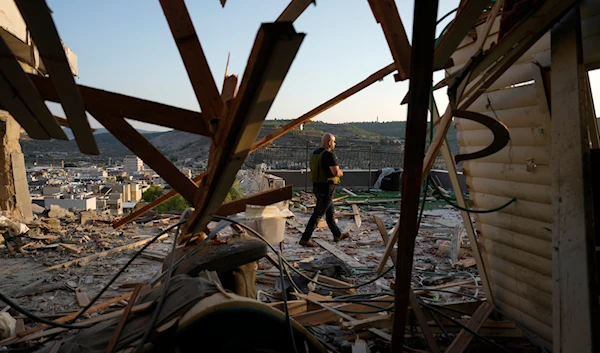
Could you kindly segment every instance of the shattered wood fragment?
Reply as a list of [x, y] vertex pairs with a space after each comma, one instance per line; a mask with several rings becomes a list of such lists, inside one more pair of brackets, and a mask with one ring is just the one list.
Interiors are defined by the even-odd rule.
[[[389, 242], [389, 235], [382, 220], [378, 217], [374, 215], [374, 219], [379, 232], [383, 240], [386, 245], [386, 247]], [[397, 256], [396, 249], [392, 248], [391, 252], [390, 250], [390, 254], [394, 267], [396, 264]]]
[[420, 326], [429, 348], [431, 353], [439, 353], [440, 350], [430, 329], [424, 314], [420, 306], [419, 301], [415, 294], [411, 288], [409, 292], [409, 300], [412, 310], [415, 315]]
[[[89, 308], [85, 313], [87, 314], [92, 313], [97, 311], [108, 307], [123, 300], [127, 299], [131, 296], [132, 292], [130, 292], [111, 299], [101, 303], [95, 305]], [[48, 325], [43, 324], [35, 327], [22, 333], [19, 337], [20, 337], [41, 331], [49, 327]], [[73, 319], [80, 313], [78, 312], [76, 313], [70, 314], [53, 321], [56, 323], [64, 323]]]
[[382, 315], [376, 314], [378, 315], [371, 315], [366, 318], [354, 321], [342, 322], [342, 328], [350, 330], [364, 330], [370, 328], [388, 328], [392, 326], [392, 321], [391, 316], [386, 314]]
[[355, 223], [358, 229], [362, 224], [362, 219], [361, 221], [360, 211], [357, 205], [356, 204], [352, 204], [352, 209], [354, 213], [354, 217]]
[[[129, 244], [98, 253], [85, 257], [63, 263], [46, 268], [40, 272], [45, 272], [61, 268], [67, 268], [72, 265], [84, 266], [93, 260], [126, 250], [142, 246], [151, 241], [153, 237], [149, 237], [149, 238]], [[165, 238], [169, 235], [165, 234], [160, 236], [157, 241]]]
[[82, 249], [81, 247], [77, 247], [73, 245], [64, 243], [59, 243], [59, 246], [64, 250], [71, 253], [78, 254], [80, 253]]
[[345, 253], [337, 247], [322, 239], [314, 238], [313, 240], [323, 248], [328, 251], [336, 257], [341, 260], [349, 267], [363, 267], [363, 264], [353, 258]]
[[[476, 332], [478, 331], [483, 324], [487, 319], [494, 309], [494, 306], [484, 301], [481, 305], [473, 315], [466, 325], [468, 328]], [[446, 353], [462, 353], [474, 337], [471, 333], [463, 329], [460, 332], [450, 346], [447, 348]]]
[[[297, 314], [305, 313], [307, 310], [307, 302], [304, 300], [288, 300], [288, 309], [290, 316], [299, 315]], [[285, 313], [285, 309], [284, 302], [273, 302], [275, 303], [271, 303], [267, 304], [267, 305], [277, 309]]]
[[350, 195], [350, 196], [357, 197], [358, 195], [351, 191], [345, 188], [342, 188], [342, 191]]
[[[301, 324], [318, 325], [334, 321], [339, 320], [338, 316], [330, 311], [326, 309], [322, 309], [308, 312], [297, 315], [294, 316], [294, 320]], [[356, 311], [361, 311], [368, 312], [373, 310], [373, 307], [358, 303], [341, 303], [343, 304], [336, 305], [332, 304], [331, 306], [335, 308]], [[388, 300], [393, 300], [393, 296], [381, 296], [373, 299]]]
[[112, 353], [114, 352], [120, 335], [130, 313], [131, 312], [136, 299], [142, 288], [142, 284], [138, 284], [135, 288], [130, 298], [129, 298], [127, 306], [124, 309], [117, 326], [114, 331], [110, 341], [106, 348], [105, 353]]

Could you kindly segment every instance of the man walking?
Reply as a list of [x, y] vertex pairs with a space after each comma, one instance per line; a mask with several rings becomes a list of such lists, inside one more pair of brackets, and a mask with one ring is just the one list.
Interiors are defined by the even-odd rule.
[[334, 241], [337, 242], [348, 237], [349, 233], [342, 233], [335, 222], [334, 215], [333, 197], [337, 184], [339, 184], [343, 173], [338, 164], [337, 156], [332, 152], [335, 148], [336, 140], [333, 134], [327, 133], [322, 138], [321, 147], [314, 151], [310, 158], [311, 178], [313, 182], [313, 192], [316, 197], [316, 206], [299, 243], [300, 245], [308, 247], [316, 247], [319, 245], [311, 240], [311, 236], [319, 221], [324, 215], [329, 228], [334, 236]]

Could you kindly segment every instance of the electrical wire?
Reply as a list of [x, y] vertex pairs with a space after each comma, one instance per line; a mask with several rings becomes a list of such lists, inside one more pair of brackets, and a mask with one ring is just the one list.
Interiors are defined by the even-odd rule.
[[160, 237], [175, 228], [179, 226], [186, 221], [180, 220], [179, 222], [169, 227], [160, 233], [158, 234], [147, 243], [138, 251], [134, 254], [130, 260], [124, 265], [102, 289], [90, 302], [85, 308], [81, 310], [79, 314], [73, 319], [69, 323], [74, 322], [78, 319], [85, 314], [85, 312], [91, 308], [94, 304], [102, 295], [116, 280], [128, 267], [139, 255]]
[[456, 320], [451, 316], [425, 303], [421, 302], [421, 305], [430, 310], [444, 317], [460, 327], [474, 336], [478, 337], [478, 338], [487, 343], [505, 352], [512, 353], [508, 349], [489, 339], [476, 332], [460, 322]]
[[161, 311], [164, 305], [168, 292], [172, 275], [172, 271], [174, 263], [175, 253], [178, 238], [181, 231], [181, 225], [186, 221], [186, 217], [192, 208], [187, 207], [183, 212], [178, 223], [177, 231], [175, 233], [172, 245], [168, 268], [167, 267], [165, 282], [155, 310], [151, 319], [149, 325], [135, 351], [135, 353], [140, 352], [146, 343], [155, 326]]
[[[388, 274], [394, 268], [393, 266], [374, 278], [364, 283], [358, 285], [344, 286], [334, 286], [314, 280], [295, 268], [282, 256], [282, 261], [288, 266], [295, 272], [311, 282], [312, 282], [325, 288], [345, 290], [348, 289], [354, 289], [363, 287], [372, 283]], [[273, 252], [277, 253], [277, 249], [267, 240], [259, 233], [245, 224], [242, 223], [227, 217], [219, 216], [214, 216], [215, 219], [226, 220], [236, 224], [249, 231], [263, 241], [270, 247]]]
[[486, 210], [476, 210], [462, 207], [455, 203], [447, 197], [440, 191], [436, 188], [434, 188], [434, 193], [438, 194], [446, 203], [455, 208], [460, 210], [475, 214], [483, 214], [496, 212], [501, 210], [507, 207], [514, 202], [516, 202], [516, 198], [513, 198], [504, 204], [495, 208]]
[[294, 333], [290, 317], [287, 296], [287, 292], [285, 288], [283, 288], [284, 284], [284, 268], [282, 260], [283, 256], [280, 250], [278, 253], [279, 261], [280, 278], [282, 285], [282, 292], [284, 304], [285, 312], [285, 317], [287, 325], [288, 325], [291, 343], [293, 347], [293, 352], [298, 353], [295, 341]]
[[0, 300], [1, 300], [8, 305], [18, 312], [30, 319], [53, 327], [71, 329], [79, 329], [88, 328], [93, 325], [75, 325], [59, 323], [40, 317], [34, 314], [20, 306], [2, 293], [0, 293]]
[[39, 317], [23, 308], [0, 292], [0, 299], [17, 311], [30, 319], [56, 328], [77, 329], [89, 328], [94, 325], [73, 325], [71, 324], [84, 315], [87, 310], [89, 310], [100, 297], [125, 270], [144, 250], [161, 236], [180, 224], [182, 222], [179, 222], [160, 233], [142, 247], [117, 273], [90, 302], [85, 308], [81, 310], [75, 318], [64, 323], [59, 323]]
[[446, 14], [439, 19], [437, 20], [436, 24], [438, 24], [440, 23], [449, 16], [454, 13], [457, 12], [458, 8], [459, 7], [457, 7]]

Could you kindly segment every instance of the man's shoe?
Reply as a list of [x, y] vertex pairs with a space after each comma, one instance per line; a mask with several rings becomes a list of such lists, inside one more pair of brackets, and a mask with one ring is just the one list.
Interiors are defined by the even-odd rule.
[[349, 233], [343, 233], [338, 237], [334, 237], [334, 242], [338, 242], [349, 237]]
[[301, 246], [308, 247], [318, 247], [318, 244], [315, 242], [311, 240], [307, 240], [307, 241], [304, 240], [300, 240], [299, 243]]

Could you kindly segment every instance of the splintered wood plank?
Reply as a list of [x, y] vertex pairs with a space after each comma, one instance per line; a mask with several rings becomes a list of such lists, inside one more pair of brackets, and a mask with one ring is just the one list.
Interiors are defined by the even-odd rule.
[[[53, 117], [33, 84], [23, 70], [18, 61], [4, 40], [0, 37], [0, 69], [2, 76], [3, 86], [10, 85], [12, 89], [11, 99], [8, 100], [8, 105], [3, 103], [9, 109], [18, 102], [12, 100], [18, 100], [27, 107], [26, 111], [26, 115], [18, 116], [11, 113], [14, 117], [27, 132], [31, 131], [34, 137], [38, 132], [34, 129], [32, 130], [32, 126], [36, 121], [44, 131], [44, 135], [57, 139], [68, 140], [68, 138]], [[2, 101], [4, 103], [6, 99], [3, 94]], [[23, 121], [33, 119], [33, 121]], [[34, 127], [38, 129], [38, 124]]]
[[80, 92], [74, 80], [70, 65], [67, 59], [64, 49], [48, 7], [44, 0], [17, 0], [16, 3], [26, 23], [44, 64], [50, 75], [60, 99], [64, 111], [70, 123], [76, 141], [81, 151], [87, 154], [98, 155], [99, 151], [89, 124]]
[[293, 185], [288, 185], [288, 186], [281, 188], [269, 190], [236, 200], [224, 204], [220, 206], [216, 214], [222, 216], [229, 216], [244, 211], [247, 205], [254, 205], [267, 206], [282, 201], [291, 199], [293, 196]]
[[123, 312], [116, 327], [110, 340], [106, 348], [105, 353], [112, 353], [114, 352], [120, 335], [127, 321], [127, 319], [132, 309], [136, 299], [141, 290], [143, 286], [141, 284], [137, 284], [132, 293], [131, 297], [129, 298], [127, 306], [123, 310]]
[[415, 2], [411, 62], [419, 61], [419, 65], [412, 65], [410, 72], [408, 115], [406, 130], [406, 144], [405, 151], [401, 207], [402, 213], [394, 238], [398, 238], [398, 254], [396, 270], [394, 321], [392, 339], [392, 351], [400, 352], [403, 348], [404, 336], [409, 299], [415, 241], [418, 227], [417, 223], [421, 186], [423, 158], [423, 152], [425, 148], [428, 109], [432, 76], [434, 48], [435, 29], [438, 4], [438, 0], [422, 0]]
[[[494, 309], [494, 306], [486, 302], [484, 302], [475, 312], [469, 321], [467, 322], [466, 327], [476, 332], [480, 329], [483, 324], [487, 319]], [[462, 353], [474, 337], [471, 333], [463, 329], [459, 333], [455, 339], [451, 344], [445, 351], [447, 353]]]
[[443, 69], [453, 53], [461, 42], [479, 19], [483, 11], [489, 4], [491, 0], [466, 0], [463, 3], [457, 13], [456, 17], [448, 29], [443, 35], [435, 49], [434, 69]]
[[299, 16], [303, 13], [314, 0], [291, 0], [287, 7], [285, 9], [280, 15], [275, 22], [295, 22]]
[[[203, 124], [199, 124], [198, 121], [202, 121], [201, 113], [133, 97], [81, 85], [77, 85], [84, 101], [85, 109], [91, 111], [107, 114], [115, 114], [127, 118], [147, 123], [163, 126], [204, 136], [209, 136], [209, 132]], [[50, 78], [30, 74], [28, 76], [35, 85], [45, 101], [46, 100], [58, 103], [61, 102], [60, 98]]]
[[228, 75], [230, 76], [226, 76], [224, 80], [222, 89], [221, 96], [224, 102], [228, 102], [234, 99], [237, 93], [238, 77], [237, 75]]
[[200, 186], [194, 212], [186, 224], [186, 233], [180, 238], [182, 243], [188, 240], [193, 232], [200, 231], [208, 224], [228, 193], [238, 171], [249, 152], [262, 126], [264, 120], [279, 90], [305, 35], [296, 33], [291, 23], [283, 22], [279, 23], [262, 24], [251, 52], [238, 94], [227, 116], [213, 138], [206, 177]]
[[409, 293], [409, 298], [410, 304], [419, 324], [421, 327], [424, 336], [431, 352], [436, 353], [441, 352], [430, 329], [429, 325], [425, 316], [420, 306], [419, 301], [412, 289], [411, 289]]
[[411, 46], [394, 0], [369, 0], [372, 11], [377, 22], [381, 24], [382, 28], [395, 63], [398, 73], [397, 80], [407, 80], [410, 68]]
[[342, 261], [352, 268], [363, 267], [365, 266], [361, 263], [345, 253], [337, 247], [322, 239], [315, 238], [311, 239], [318, 244], [323, 248], [328, 251]]
[[[379, 217], [375, 216], [374, 217], [374, 218], [376, 225], [387, 248], [387, 244], [389, 244], [389, 236], [386, 228], [382, 221]], [[396, 251], [397, 250], [392, 247], [390, 251], [390, 256], [395, 267], [396, 264], [397, 256], [397, 255]]]
[[181, 56], [197, 99], [200, 105], [203, 115], [205, 126], [209, 128], [211, 120], [219, 118], [224, 112], [224, 105], [211, 72], [200, 42], [185, 4], [183, 0], [160, 0], [160, 3]]
[[114, 136], [129, 149], [138, 156], [164, 179], [172, 188], [177, 189], [186, 200], [193, 204], [195, 195], [198, 188], [194, 183], [182, 173], [157, 149], [128, 123], [125, 119], [118, 116], [109, 115], [95, 112], [91, 112], [96, 119]]
[[351, 206], [353, 211], [355, 223], [358, 229], [362, 224], [362, 222], [359, 208], [356, 204], [352, 204]]

